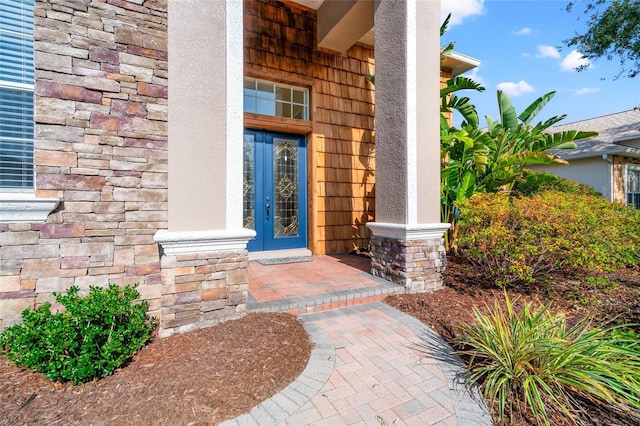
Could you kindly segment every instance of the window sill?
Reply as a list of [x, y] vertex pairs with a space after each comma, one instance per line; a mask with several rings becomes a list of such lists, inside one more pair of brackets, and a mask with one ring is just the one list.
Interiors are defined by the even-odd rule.
[[47, 198], [36, 198], [34, 194], [30, 193], [0, 193], [0, 223], [24, 223], [45, 222], [49, 214], [57, 207], [59, 200]]

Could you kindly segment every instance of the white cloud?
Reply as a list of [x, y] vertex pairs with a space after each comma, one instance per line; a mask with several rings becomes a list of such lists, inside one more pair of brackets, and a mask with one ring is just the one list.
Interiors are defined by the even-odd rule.
[[513, 96], [519, 96], [523, 94], [533, 92], [534, 88], [530, 84], [523, 80], [522, 80], [517, 83], [511, 82], [502, 82], [497, 85], [497, 89], [501, 90], [508, 95]]
[[584, 57], [581, 53], [575, 50], [573, 50], [561, 61], [560, 65], [562, 70], [570, 72], [571, 71], [575, 71], [575, 69], [579, 67], [591, 65], [590, 61]]
[[581, 89], [580, 89], [575, 92], [576, 95], [586, 95], [599, 92], [601, 90], [598, 88], [594, 88], [586, 87]]
[[525, 27], [513, 33], [516, 35], [521, 36], [528, 35], [532, 33], [532, 31], [530, 28], [526, 27]]
[[532, 56], [528, 53], [526, 52], [523, 52], [522, 55], [523, 57], [528, 58]]
[[475, 67], [470, 73], [465, 75], [467, 77], [482, 85], [486, 88], [487, 85], [485, 80], [479, 74], [478, 76], [478, 71], [480, 67]]
[[538, 49], [538, 54], [535, 56], [538, 58], [544, 58], [546, 57], [553, 58], [557, 59], [561, 57], [561, 56], [559, 52], [555, 47], [546, 45], [540, 45], [536, 48]]
[[441, 23], [446, 18], [449, 13], [451, 13], [451, 19], [449, 25], [451, 27], [461, 24], [465, 18], [472, 16], [481, 15], [485, 12], [484, 7], [484, 0], [442, 0], [441, 5]]

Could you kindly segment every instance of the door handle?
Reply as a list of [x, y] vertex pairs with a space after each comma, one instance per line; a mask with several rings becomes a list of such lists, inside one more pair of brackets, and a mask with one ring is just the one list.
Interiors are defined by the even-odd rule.
[[268, 221], [270, 217], [270, 205], [268, 202], [266, 205], [266, 220]]

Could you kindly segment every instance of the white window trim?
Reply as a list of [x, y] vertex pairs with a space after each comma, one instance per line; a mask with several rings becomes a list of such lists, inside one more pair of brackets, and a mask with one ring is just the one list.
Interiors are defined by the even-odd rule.
[[59, 205], [59, 200], [50, 198], [36, 198], [34, 193], [22, 193], [0, 192], [0, 223], [24, 223], [45, 222], [48, 215]]
[[636, 171], [640, 173], [640, 164], [631, 163], [627, 163], [625, 169], [625, 175], [624, 182], [625, 186], [624, 191], [624, 199], [625, 205], [631, 205], [627, 202], [628, 198], [628, 194], [630, 194], [630, 193], [628, 185], [629, 179], [629, 174], [631, 170], [632, 170]]

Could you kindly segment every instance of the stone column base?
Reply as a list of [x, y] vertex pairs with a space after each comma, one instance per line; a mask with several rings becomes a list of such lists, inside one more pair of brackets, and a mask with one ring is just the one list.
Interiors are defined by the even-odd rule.
[[435, 290], [444, 286], [443, 275], [446, 265], [446, 252], [444, 244], [444, 232], [449, 228], [449, 224], [439, 223], [435, 224], [415, 225], [392, 224], [371, 222], [366, 225], [372, 230], [371, 247], [372, 260], [371, 273], [386, 280], [403, 286], [410, 293]]
[[159, 337], [166, 337], [174, 334], [214, 325], [225, 320], [238, 318], [246, 314], [246, 304], [248, 300], [248, 253], [246, 249], [247, 241], [255, 235], [254, 231], [242, 230], [237, 232], [217, 231], [179, 233], [175, 232], [159, 231], [154, 238], [161, 245], [161, 263], [162, 293], [159, 324]]

